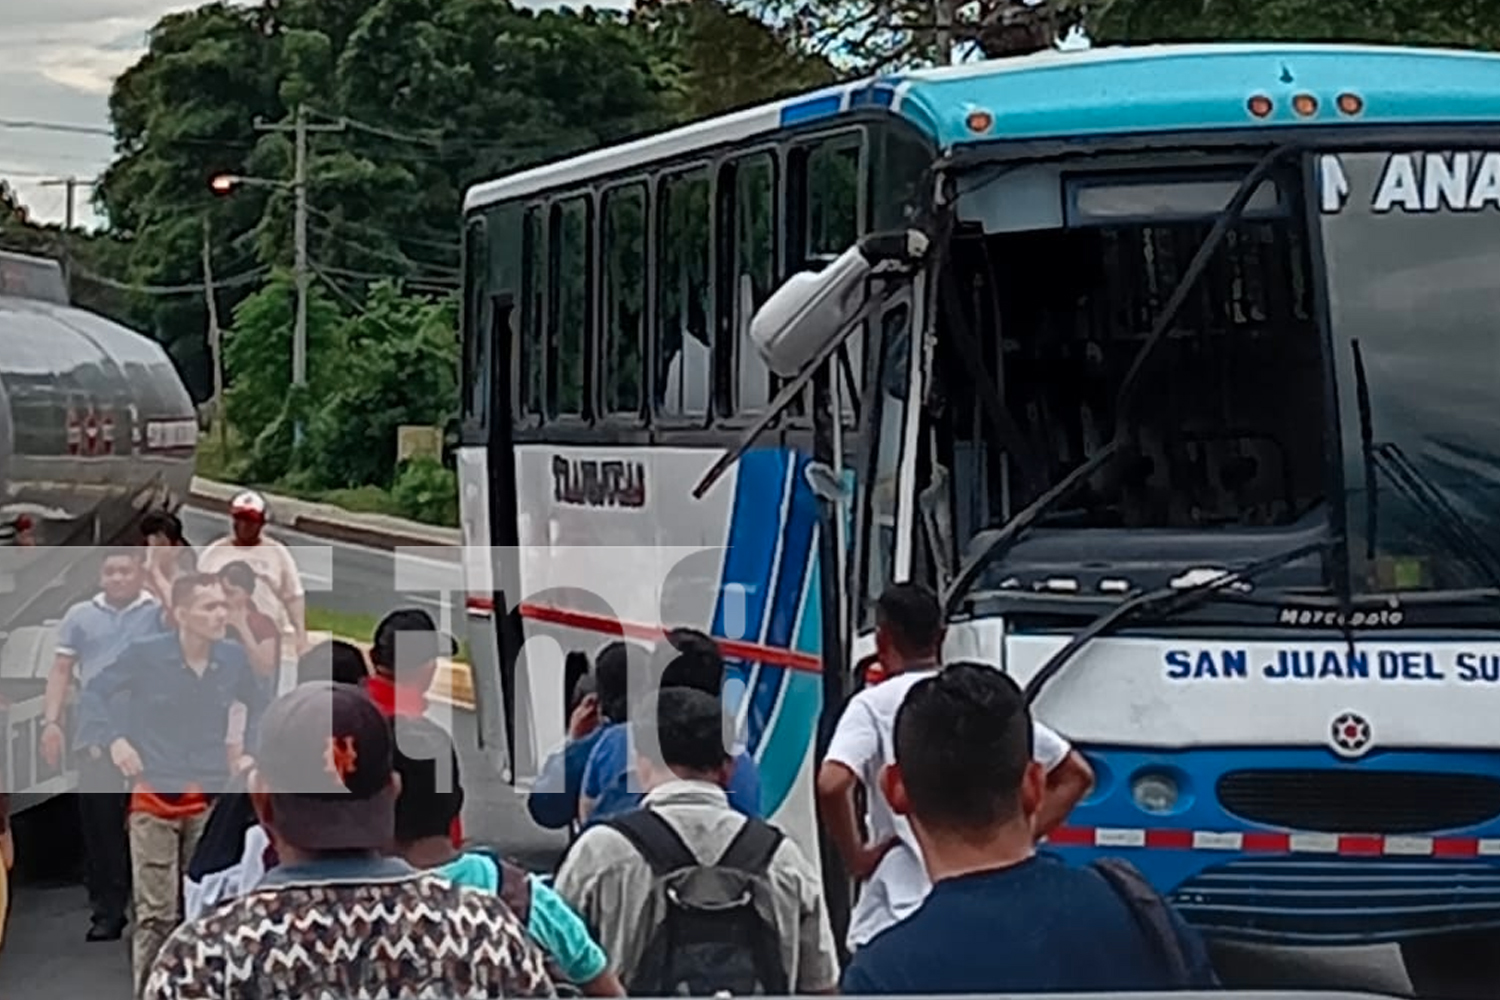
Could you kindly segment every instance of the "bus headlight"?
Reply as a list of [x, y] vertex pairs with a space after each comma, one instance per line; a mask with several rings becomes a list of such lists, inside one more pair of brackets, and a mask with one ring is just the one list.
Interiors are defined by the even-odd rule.
[[1151, 773], [1138, 776], [1132, 781], [1131, 790], [1133, 801], [1142, 810], [1151, 813], [1167, 813], [1172, 811], [1176, 805], [1179, 797], [1179, 789], [1177, 783], [1169, 776], [1158, 773]]

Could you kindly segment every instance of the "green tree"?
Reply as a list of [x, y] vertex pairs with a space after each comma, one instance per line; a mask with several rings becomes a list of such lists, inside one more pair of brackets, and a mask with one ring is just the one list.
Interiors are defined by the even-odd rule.
[[293, 466], [289, 434], [293, 420], [310, 409], [310, 401], [320, 399], [342, 381], [346, 363], [340, 314], [336, 306], [315, 286], [309, 295], [308, 316], [307, 397], [293, 400], [289, 393], [295, 308], [295, 284], [290, 275], [279, 271], [268, 285], [241, 301], [234, 311], [232, 325], [225, 335], [224, 360], [229, 383], [224, 399], [227, 418], [251, 449], [243, 458], [248, 473], [258, 480], [269, 481], [286, 474]]
[[1347, 0], [1314, 3], [1309, 0], [1274, 0], [1260, 5], [1236, 0], [1114, 0], [1089, 9], [1089, 27], [1096, 40], [1111, 43], [1158, 41], [1312, 40], [1445, 46], [1492, 49], [1500, 45], [1500, 6], [1490, 0], [1467, 0], [1458, 4], [1397, 3], [1392, 0], [1357, 4]]
[[309, 429], [308, 461], [302, 470], [307, 482], [320, 488], [391, 485], [396, 471], [397, 428], [403, 424], [442, 425], [456, 410], [458, 350], [455, 335], [458, 302], [451, 298], [435, 302], [405, 295], [395, 282], [374, 284], [362, 313], [344, 321], [335, 339], [341, 348], [338, 375], [330, 380]]
[[[241, 238], [259, 223], [265, 196], [254, 190], [230, 199], [214, 199], [208, 182], [219, 173], [244, 172], [260, 135], [253, 129], [257, 115], [276, 116], [275, 53], [279, 45], [270, 8], [211, 3], [192, 11], [167, 15], [150, 32], [146, 54], [117, 80], [109, 102], [118, 153], [95, 192], [96, 201], [114, 234], [130, 239], [131, 254], [114, 276], [147, 285], [189, 285], [200, 281], [203, 221], [209, 218], [221, 251], [215, 256], [220, 278], [242, 273], [257, 264], [254, 245]], [[201, 295], [155, 297], [144, 318], [178, 362], [197, 398], [206, 397], [211, 382], [205, 341], [206, 307]], [[226, 309], [245, 291], [229, 290], [224, 301]]]
[[636, 5], [633, 21], [648, 31], [659, 51], [659, 75], [673, 86], [672, 110], [676, 118], [687, 120], [701, 119], [836, 83], [839, 74], [825, 58], [797, 49], [791, 36], [742, 10], [733, 10], [718, 0], [644, 0]]

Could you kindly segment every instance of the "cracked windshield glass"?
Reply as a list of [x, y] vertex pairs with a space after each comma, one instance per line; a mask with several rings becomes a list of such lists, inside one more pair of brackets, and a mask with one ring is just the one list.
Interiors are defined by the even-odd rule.
[[600, 6], [473, 0], [2, 0], [0, 79], [0, 997], [46, 1000], [380, 1000], [384, 998], [1100, 995], [1181, 992], [1500, 1000], [1500, 418], [1493, 400], [1500, 373], [1500, 23], [1489, 12], [1378, 1], [1357, 11], [1304, 0], [1257, 6], [1029, 0], [607, 0]]

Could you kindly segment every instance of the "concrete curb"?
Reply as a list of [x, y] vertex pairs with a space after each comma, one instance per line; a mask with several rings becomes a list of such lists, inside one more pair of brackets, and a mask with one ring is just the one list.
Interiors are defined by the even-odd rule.
[[[460, 531], [383, 515], [353, 513], [334, 506], [260, 491], [269, 505], [269, 520], [273, 524], [318, 537], [387, 550], [418, 546], [439, 546], [456, 547], [462, 544]], [[247, 487], [217, 482], [194, 476], [190, 491], [191, 506], [226, 514], [232, 498]]]

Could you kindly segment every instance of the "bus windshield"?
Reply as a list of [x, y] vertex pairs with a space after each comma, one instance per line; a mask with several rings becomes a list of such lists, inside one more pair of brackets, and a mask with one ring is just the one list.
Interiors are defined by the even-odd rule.
[[1500, 301], [1500, 237], [1492, 213], [1500, 204], [1500, 152], [1461, 150], [1329, 153], [1319, 157], [1321, 240], [1326, 261], [1330, 322], [1337, 373], [1352, 591], [1363, 592], [1482, 589], [1500, 587], [1500, 418], [1494, 394], [1500, 371], [1500, 341], [1493, 326]]
[[[1115, 440], [1118, 452], [1053, 506], [976, 583], [976, 589], [1027, 584], [1023, 577], [1089, 564], [1120, 570], [1129, 589], [1162, 585], [1149, 574], [1193, 565], [1239, 563], [1327, 532], [1327, 379], [1297, 156], [1290, 156], [1255, 187], [1148, 358], [1134, 392], [1120, 394], [1141, 347], [1254, 160], [1204, 165], [1201, 155], [1190, 169], [1167, 157], [1089, 163], [1086, 169], [1050, 164], [1009, 165], [969, 183], [952, 249], [952, 306], [938, 321], [952, 339], [971, 331], [1021, 441], [1001, 455], [973, 378], [958, 351], [936, 359], [934, 375], [948, 401], [950, 446], [935, 457], [954, 474], [954, 530], [960, 551], [974, 557], [1000, 527]], [[1315, 558], [1276, 585], [1320, 589], [1327, 576]]]

